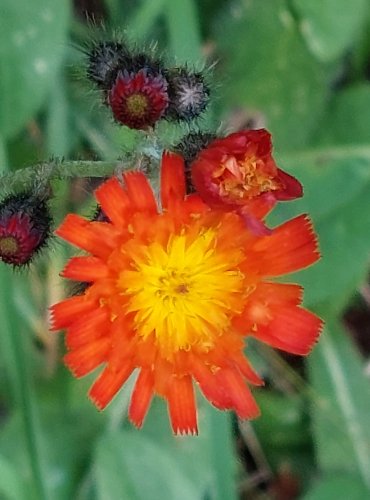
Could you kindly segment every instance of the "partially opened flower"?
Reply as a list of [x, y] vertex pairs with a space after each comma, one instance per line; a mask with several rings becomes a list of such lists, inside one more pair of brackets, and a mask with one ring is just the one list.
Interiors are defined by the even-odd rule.
[[51, 218], [47, 204], [44, 199], [36, 195], [32, 192], [25, 192], [18, 194], [9, 196], [0, 203], [0, 260], [8, 264], [20, 267], [29, 263], [33, 258], [45, 245], [50, 234]]
[[287, 222], [273, 230], [271, 236], [258, 236], [251, 232], [237, 213], [210, 209], [197, 195], [185, 195], [184, 165], [181, 156], [165, 152], [162, 163], [161, 182], [161, 210], [157, 205], [152, 189], [143, 173], [131, 172], [124, 174], [124, 187], [116, 177], [109, 180], [96, 190], [97, 200], [110, 222], [89, 221], [77, 215], [68, 215], [57, 231], [57, 235], [90, 254], [72, 258], [63, 271], [63, 276], [73, 280], [90, 282], [83, 294], [66, 299], [52, 307], [52, 326], [53, 330], [66, 329], [67, 354], [64, 361], [77, 377], [82, 377], [102, 365], [103, 369], [91, 388], [90, 397], [101, 410], [107, 405], [134, 371], [138, 373], [129, 408], [129, 417], [136, 426], [141, 427], [154, 394], [167, 400], [171, 423], [175, 433], [197, 433], [197, 418], [194, 383], [198, 385], [206, 398], [217, 408], [234, 410], [241, 419], [257, 417], [259, 411], [247, 383], [260, 385], [263, 381], [253, 370], [244, 354], [247, 336], [253, 336], [272, 346], [295, 354], [306, 355], [318, 337], [322, 320], [300, 306], [302, 291], [299, 285], [276, 283], [274, 278], [308, 266], [318, 259], [316, 240], [308, 217], [303, 215]]
[[295, 178], [278, 168], [272, 156], [271, 136], [265, 129], [241, 131], [214, 141], [201, 151], [192, 165], [192, 180], [195, 188], [205, 202], [211, 206], [222, 209], [244, 211], [260, 217], [261, 209], [264, 213], [267, 207], [272, 208], [278, 200], [291, 200], [302, 196], [302, 186]]
[[135, 72], [129, 72], [126, 70], [119, 72], [116, 80], [108, 94], [108, 101], [115, 119], [119, 122], [133, 129], [146, 129], [152, 126], [163, 116], [168, 104], [167, 81], [161, 74], [154, 73], [145, 68]]

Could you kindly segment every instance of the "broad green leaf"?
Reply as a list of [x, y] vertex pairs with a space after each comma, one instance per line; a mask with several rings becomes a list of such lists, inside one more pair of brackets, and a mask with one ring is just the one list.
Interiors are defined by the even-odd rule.
[[50, 0], [1, 0], [0, 33], [0, 132], [7, 137], [13, 135], [26, 124], [43, 103], [46, 97], [62, 59], [66, 44], [67, 23], [69, 15], [69, 0], [54, 1]]
[[338, 145], [347, 144], [369, 144], [370, 140], [369, 131], [370, 101], [370, 83], [362, 83], [347, 88], [337, 94], [333, 99], [329, 106], [320, 125], [318, 140], [319, 144], [334, 144]]
[[[120, 430], [109, 433], [102, 438], [98, 445], [94, 467], [97, 484], [98, 500], [104, 500], [111, 498], [126, 498], [132, 500], [146, 500], [150, 498], [173, 498], [177, 500], [202, 499], [205, 493], [183, 469], [178, 463], [175, 457], [163, 443], [152, 440], [140, 432], [133, 430]], [[198, 439], [196, 438], [177, 438], [177, 456], [183, 454], [186, 447], [186, 439]], [[188, 459], [194, 460], [195, 455]]]
[[[178, 467], [191, 477], [200, 490], [212, 490], [211, 499], [233, 500], [235, 496], [235, 452], [231, 432], [232, 428], [230, 414], [216, 410], [203, 397], [198, 397], [198, 407], [199, 435], [195, 438], [184, 438], [181, 442], [173, 437], [169, 424], [165, 404], [160, 400], [155, 400], [150, 411], [142, 432], [161, 446], [166, 448], [167, 452], [171, 454]], [[197, 456], [196, 462], [191, 458]], [[182, 452], [178, 453], [180, 445]]]
[[295, 8], [299, 16], [301, 21], [300, 25], [302, 33], [311, 51], [319, 58], [324, 61], [332, 60], [339, 57], [353, 44], [356, 37], [366, 21], [366, 15], [368, 11], [368, 6], [366, 0], [320, 0], [293, 0]]
[[304, 495], [303, 500], [338, 500], [347, 498], [351, 500], [363, 500], [369, 496], [369, 490], [364, 485], [360, 477], [352, 475], [339, 476], [333, 475], [331, 476], [326, 476], [320, 480]]
[[314, 152], [293, 155], [278, 163], [284, 168], [287, 167], [304, 184], [305, 196], [300, 200], [289, 203], [281, 204], [271, 218], [273, 223], [280, 222], [300, 213], [307, 213], [312, 216], [322, 255], [321, 260], [309, 269], [302, 272], [298, 279], [306, 288], [306, 300], [310, 305], [339, 297], [343, 299], [349, 296], [365, 277], [368, 266], [368, 260], [370, 241], [370, 214], [369, 210], [370, 186], [370, 148], [329, 148]]
[[[60, 405], [55, 403], [56, 396], [60, 394], [60, 390], [49, 398], [43, 397], [42, 415], [41, 419], [42, 429], [42, 436], [37, 436], [41, 442], [42, 460], [42, 465], [48, 497], [54, 500], [64, 500], [68, 498], [73, 498], [81, 471], [90, 458], [90, 451], [94, 444], [94, 440], [99, 427], [99, 415], [93, 407], [88, 411], [70, 411], [67, 407], [60, 411]], [[27, 457], [19, 412], [15, 412], [8, 420], [7, 424], [3, 427], [0, 433], [0, 446], [5, 458], [13, 464], [17, 473], [18, 484], [28, 492], [25, 497], [18, 496], [16, 500], [40, 500], [39, 496], [28, 493], [33, 490], [32, 475], [27, 462]], [[2, 465], [0, 460], [0, 484], [3, 484]], [[58, 390], [57, 383], [53, 386]]]
[[220, 66], [224, 83], [222, 88], [223, 100], [229, 112], [230, 106], [262, 111], [266, 118], [268, 128], [273, 134], [275, 144], [279, 150], [298, 149], [306, 144], [322, 112], [328, 92], [328, 80], [330, 76], [327, 68], [323, 67], [309, 52], [302, 39], [295, 21], [283, 0], [249, 0], [233, 5], [231, 14], [227, 17], [225, 12], [220, 16], [217, 34], [221, 50], [221, 61]]
[[26, 495], [21, 481], [18, 473], [14, 465], [2, 456], [0, 454], [0, 497], [6, 500], [26, 500]]
[[338, 322], [329, 318], [326, 327], [316, 348], [308, 359], [309, 372], [311, 384], [316, 396], [312, 402], [311, 410], [316, 450], [318, 462], [323, 472], [328, 473], [345, 472], [358, 474], [370, 493], [370, 430], [368, 418], [370, 411], [370, 384], [364, 373], [363, 364], [349, 337]]
[[265, 389], [255, 392], [256, 399], [261, 411], [261, 416], [253, 422], [253, 426], [267, 448], [273, 447], [283, 449], [294, 447], [300, 447], [309, 444], [309, 430], [307, 426], [307, 416], [305, 413], [305, 406], [306, 402], [302, 396], [296, 396], [282, 395], [275, 392]]
[[167, 0], [166, 5], [166, 14], [169, 37], [169, 44], [172, 54], [175, 58], [183, 63], [188, 62], [198, 62], [201, 56], [200, 49], [200, 42], [199, 23], [197, 9], [197, 3], [193, 0]]

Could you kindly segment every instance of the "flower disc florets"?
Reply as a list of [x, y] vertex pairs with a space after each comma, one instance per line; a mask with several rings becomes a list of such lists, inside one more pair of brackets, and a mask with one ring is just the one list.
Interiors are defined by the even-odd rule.
[[163, 115], [168, 105], [167, 82], [161, 74], [155, 74], [149, 73], [147, 69], [141, 69], [137, 73], [125, 71], [119, 73], [115, 82], [108, 94], [108, 100], [114, 116], [117, 121], [131, 128], [138, 129], [146, 129], [154, 125]]
[[23, 194], [10, 196], [1, 202], [0, 207], [0, 259], [6, 263], [16, 266], [22, 266], [30, 262], [34, 256], [45, 244], [50, 232], [51, 218], [45, 201], [32, 195], [32, 193], [27, 193]]
[[69, 214], [57, 232], [59, 236], [91, 254], [72, 258], [63, 271], [63, 277], [91, 284], [82, 294], [65, 300], [52, 307], [53, 329], [67, 328], [65, 362], [76, 376], [84, 376], [102, 364], [104, 368], [90, 390], [90, 397], [101, 410], [107, 405], [135, 370], [138, 374], [129, 409], [129, 416], [134, 425], [141, 426], [154, 395], [161, 395], [167, 402], [174, 433], [197, 433], [196, 405], [193, 384], [197, 383], [207, 399], [219, 409], [234, 409], [240, 418], [254, 418], [258, 413], [258, 408], [246, 383], [261, 384], [261, 380], [251, 367], [244, 354], [246, 336], [253, 336], [275, 347], [301, 355], [307, 354], [318, 336], [322, 320], [300, 306], [302, 291], [298, 285], [278, 283], [274, 278], [310, 265], [318, 259], [316, 241], [308, 217], [300, 216], [274, 229], [270, 236], [255, 236], [237, 213], [210, 209], [197, 195], [186, 196], [183, 159], [177, 155], [165, 153], [162, 163], [161, 180], [161, 210], [144, 173], [130, 172], [124, 174], [125, 187], [115, 178], [109, 180], [96, 190], [96, 198], [110, 222], [91, 221]]
[[168, 82], [169, 104], [166, 115], [169, 119], [190, 121], [200, 116], [206, 108], [208, 104], [210, 91], [201, 72], [192, 72], [185, 68], [176, 68], [169, 71], [167, 75]]

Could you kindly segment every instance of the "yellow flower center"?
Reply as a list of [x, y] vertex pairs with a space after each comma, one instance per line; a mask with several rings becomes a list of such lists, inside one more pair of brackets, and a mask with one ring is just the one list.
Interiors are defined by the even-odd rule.
[[236, 201], [246, 199], [251, 199], [265, 192], [279, 189], [281, 186], [280, 182], [275, 177], [276, 173], [266, 171], [266, 169], [263, 161], [254, 156], [247, 155], [243, 161], [239, 161], [233, 156], [227, 157], [217, 170], [213, 173], [213, 177], [219, 185], [221, 196], [228, 196], [232, 198]]
[[213, 228], [205, 230], [195, 238], [184, 231], [179, 235], [172, 235], [165, 247], [157, 241], [131, 252], [133, 270], [125, 270], [120, 273], [118, 286], [122, 293], [129, 297], [127, 312], [134, 312], [134, 327], [138, 335], [144, 339], [153, 334], [155, 340], [163, 356], [169, 359], [179, 350], [187, 350], [194, 346], [205, 352], [212, 348], [217, 337], [229, 328], [231, 317], [241, 312], [245, 301], [244, 284], [245, 277], [238, 267], [243, 257], [242, 251], [230, 249], [226, 251], [217, 249], [217, 231]]
[[148, 99], [145, 95], [138, 93], [140, 94], [134, 94], [128, 97], [127, 96], [126, 105], [128, 112], [136, 116], [141, 117], [146, 113], [149, 105], [148, 100]]
[[18, 241], [12, 236], [8, 236], [6, 237], [0, 238], [0, 254], [8, 256], [13, 255], [17, 252], [19, 247], [18, 245]]

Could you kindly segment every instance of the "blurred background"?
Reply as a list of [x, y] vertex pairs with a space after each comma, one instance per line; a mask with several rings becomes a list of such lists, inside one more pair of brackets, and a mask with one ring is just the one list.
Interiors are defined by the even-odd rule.
[[[84, 55], [78, 48], [93, 34], [87, 18], [110, 29], [124, 30], [134, 43], [156, 43], [174, 61], [202, 66], [202, 62], [215, 63], [212, 107], [198, 125], [205, 130], [229, 132], [247, 128], [267, 127], [272, 133], [278, 166], [293, 173], [304, 185], [304, 199], [279, 206], [270, 220], [272, 224], [306, 211], [313, 217], [323, 256], [320, 263], [296, 276], [305, 287], [305, 304], [326, 319], [326, 329], [311, 356], [303, 360], [253, 343], [247, 351], [258, 371], [266, 379], [266, 388], [254, 391], [263, 415], [254, 422], [238, 422], [234, 415], [215, 411], [199, 396], [200, 436], [174, 438], [168, 425], [165, 404], [156, 400], [142, 430], [133, 429], [125, 418], [131, 388], [125, 388], [106, 411], [99, 414], [86, 395], [92, 377], [77, 381], [62, 367], [63, 336], [48, 333], [47, 307], [65, 296], [66, 288], [58, 274], [71, 250], [58, 241], [25, 271], [13, 273], [4, 263], [0, 266], [0, 498], [6, 500], [224, 500], [247, 499], [361, 500], [370, 497], [370, 287], [368, 282], [370, 237], [370, 0], [120, 0], [0, 0], [0, 168], [4, 173], [53, 158], [114, 160], [134, 148], [139, 134], [117, 126], [84, 77]], [[55, 181], [53, 205], [56, 225], [68, 211], [92, 214], [91, 180]], [[185, 131], [173, 125], [158, 130], [171, 143]]]

